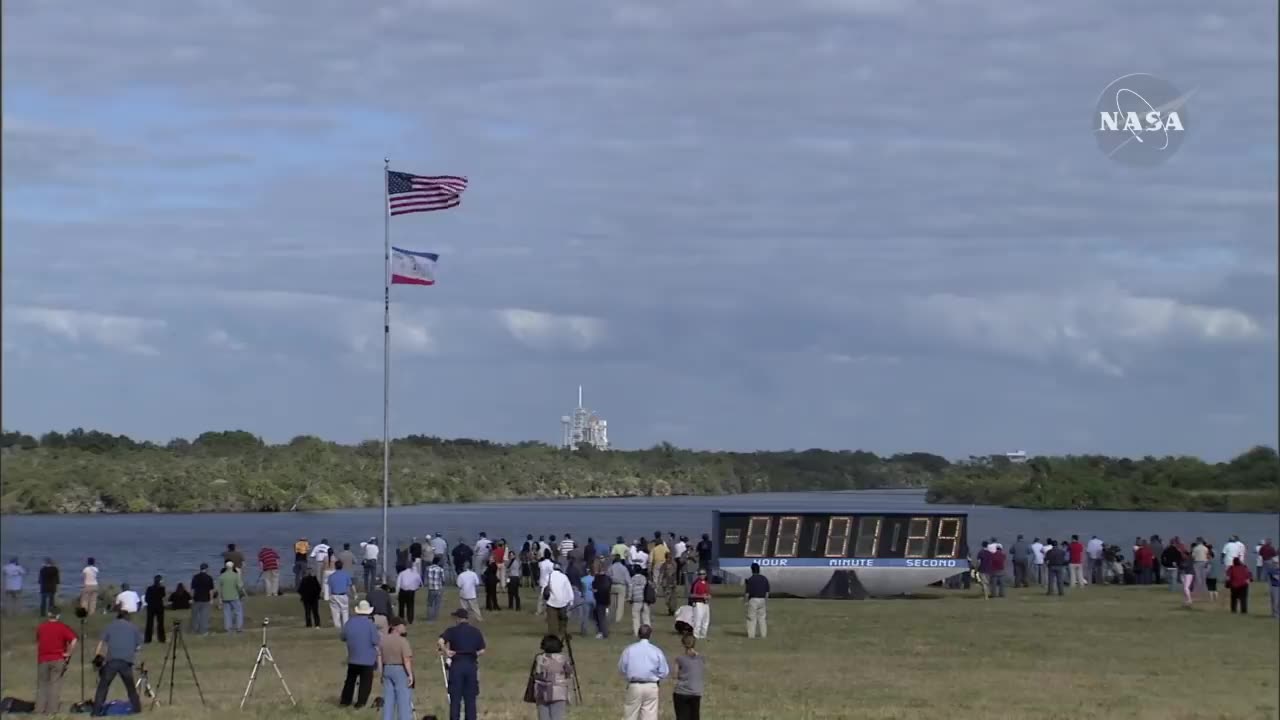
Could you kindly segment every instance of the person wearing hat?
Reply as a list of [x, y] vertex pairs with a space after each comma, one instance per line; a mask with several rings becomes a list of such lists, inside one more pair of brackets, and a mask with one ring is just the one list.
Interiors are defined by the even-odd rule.
[[382, 665], [383, 720], [413, 720], [413, 690], [415, 683], [413, 664], [413, 653], [406, 637], [407, 627], [403, 619], [393, 616], [388, 619], [387, 632], [382, 636], [380, 649]]
[[[340, 705], [362, 708], [367, 704], [372, 688], [374, 672], [381, 662], [381, 635], [371, 618], [374, 609], [367, 601], [361, 600], [354, 609], [354, 615], [341, 626], [340, 637], [346, 643], [347, 653], [347, 671], [340, 697]], [[358, 694], [356, 691], [357, 680], [359, 684]]]
[[484, 654], [486, 646], [484, 637], [480, 630], [468, 623], [469, 613], [464, 609], [458, 609], [451, 614], [457, 622], [441, 634], [438, 640], [438, 648], [441, 655], [448, 659], [448, 692], [450, 699], [450, 720], [460, 720], [462, 705], [466, 706], [466, 720], [477, 720], [478, 678], [478, 658]]
[[242, 576], [236, 569], [233, 561], [229, 560], [224, 563], [224, 568], [217, 581], [217, 591], [222, 608], [225, 633], [239, 633], [243, 631], [244, 618], [243, 605], [243, 599], [246, 594]]
[[36, 632], [37, 648], [37, 696], [34, 713], [54, 715], [58, 709], [63, 672], [68, 664], [78, 639], [74, 631], [60, 620], [60, 611], [55, 607], [48, 607], [46, 613], [46, 621], [39, 625]]

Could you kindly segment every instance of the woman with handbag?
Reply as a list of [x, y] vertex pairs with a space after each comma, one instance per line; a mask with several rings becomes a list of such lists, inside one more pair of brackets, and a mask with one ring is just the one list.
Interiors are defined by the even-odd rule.
[[563, 654], [563, 644], [559, 637], [548, 635], [541, 640], [541, 653], [534, 658], [525, 692], [525, 701], [536, 705], [538, 720], [563, 720], [568, 717], [568, 707], [570, 695], [570, 688], [575, 670], [568, 656]]

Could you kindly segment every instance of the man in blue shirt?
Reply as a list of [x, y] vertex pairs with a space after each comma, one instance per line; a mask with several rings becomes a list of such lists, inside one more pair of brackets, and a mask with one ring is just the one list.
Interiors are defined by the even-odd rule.
[[450, 720], [460, 720], [462, 704], [466, 704], [466, 720], [477, 720], [478, 676], [478, 658], [485, 653], [486, 644], [482, 632], [468, 623], [469, 613], [464, 609], [457, 609], [451, 615], [458, 620], [455, 625], [442, 633], [438, 641], [439, 652], [449, 660], [448, 691], [450, 699]]
[[625, 648], [619, 660], [618, 669], [628, 683], [624, 708], [624, 720], [657, 720], [659, 703], [659, 684], [669, 673], [669, 665], [662, 651], [650, 643], [653, 628], [646, 624], [639, 627], [638, 634], [639, 640]]
[[329, 603], [334, 627], [343, 628], [350, 617], [350, 599], [348, 595], [353, 585], [353, 580], [348, 571], [344, 569], [342, 561], [336, 561], [335, 566], [335, 572], [330, 575], [327, 581], [330, 596]]
[[340, 698], [340, 706], [351, 706], [357, 679], [359, 682], [359, 692], [355, 699], [354, 708], [361, 708], [365, 706], [371, 692], [374, 672], [380, 663], [380, 633], [371, 619], [373, 609], [367, 601], [361, 601], [355, 609], [355, 616], [350, 618], [341, 628], [341, 637], [347, 647], [347, 672]]

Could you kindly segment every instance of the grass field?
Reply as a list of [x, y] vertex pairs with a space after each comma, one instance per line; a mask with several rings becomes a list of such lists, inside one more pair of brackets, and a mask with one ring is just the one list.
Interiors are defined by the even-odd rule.
[[[711, 637], [702, 647], [709, 666], [703, 716], [710, 720], [762, 718], [1152, 718], [1277, 718], [1280, 666], [1280, 623], [1267, 617], [1266, 587], [1253, 586], [1254, 615], [1233, 617], [1223, 605], [1180, 608], [1180, 596], [1161, 587], [1085, 588], [1060, 599], [1032, 590], [1013, 591], [1007, 599], [986, 601], [971, 592], [935, 590], [915, 598], [869, 601], [771, 600], [769, 639], [746, 640], [740, 600], [723, 587], [713, 606]], [[235, 712], [259, 646], [261, 618], [271, 616], [271, 648], [301, 706], [291, 709], [273, 673], [261, 676], [244, 714], [254, 718], [339, 718], [354, 714], [335, 705], [345, 668], [344, 649], [333, 629], [305, 630], [296, 598], [249, 598], [247, 632], [238, 636], [185, 637], [210, 707], [202, 709], [181, 654], [174, 705], [147, 711], [158, 718], [213, 718]], [[534, 718], [533, 707], [521, 702], [528, 667], [545, 625], [527, 610], [488, 615], [482, 624], [490, 647], [481, 665], [481, 718]], [[585, 699], [570, 715], [595, 720], [620, 716], [623, 687], [615, 668], [631, 622], [605, 642], [582, 636], [574, 643]], [[5, 618], [0, 686], [1, 693], [34, 700], [34, 618]], [[418, 654], [417, 716], [431, 711], [447, 718], [438, 661], [429, 651], [446, 621], [413, 625], [409, 636]], [[668, 618], [660, 612], [655, 640], [670, 656], [679, 647]], [[156, 680], [165, 649], [158, 644], [145, 647], [142, 657]], [[79, 670], [72, 666], [62, 692], [64, 707], [79, 696]], [[664, 689], [662, 718], [672, 717], [669, 683]], [[100, 615], [89, 624], [92, 643], [107, 619]], [[93, 695], [92, 667], [86, 691]], [[157, 690], [165, 701], [168, 683]], [[124, 697], [118, 683], [111, 696]], [[169, 622], [186, 613], [169, 613]]]

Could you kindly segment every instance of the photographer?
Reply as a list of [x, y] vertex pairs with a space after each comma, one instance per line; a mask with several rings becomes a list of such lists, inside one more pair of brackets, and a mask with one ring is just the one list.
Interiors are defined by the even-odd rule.
[[50, 607], [47, 611], [47, 620], [38, 626], [36, 633], [37, 645], [37, 695], [35, 714], [56, 714], [58, 709], [62, 678], [72, 653], [77, 643], [77, 637], [74, 631], [60, 620], [60, 614], [58, 608]]
[[129, 621], [129, 613], [122, 610], [117, 613], [117, 619], [109, 624], [95, 650], [94, 666], [99, 669], [100, 678], [94, 697], [94, 716], [104, 715], [104, 707], [112, 681], [118, 676], [124, 684], [134, 714], [142, 713], [142, 704], [136, 688], [133, 669], [137, 653], [143, 645], [143, 636], [141, 631]]

